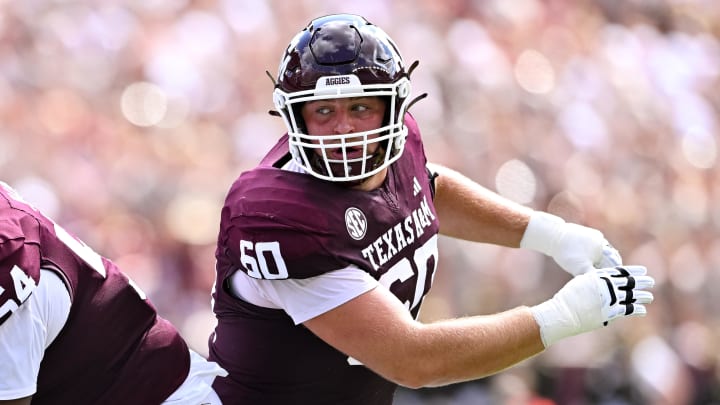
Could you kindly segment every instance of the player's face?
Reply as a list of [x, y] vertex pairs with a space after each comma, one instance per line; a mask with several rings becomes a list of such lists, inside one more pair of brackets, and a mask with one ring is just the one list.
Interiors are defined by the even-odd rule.
[[[309, 135], [339, 135], [373, 130], [378, 128], [382, 125], [385, 112], [386, 104], [379, 96], [366, 97], [346, 98], [310, 101], [304, 104], [301, 111]], [[368, 153], [373, 154], [379, 145], [372, 142], [368, 147]], [[372, 135], [368, 138], [378, 137], [376, 135]]]

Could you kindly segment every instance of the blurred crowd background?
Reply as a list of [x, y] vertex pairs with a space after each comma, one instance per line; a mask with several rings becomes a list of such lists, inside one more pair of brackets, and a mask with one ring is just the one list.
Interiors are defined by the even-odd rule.
[[[66, 228], [118, 264], [147, 292], [163, 316], [176, 324], [195, 350], [207, 354], [206, 340], [215, 322], [210, 309], [216, 235], [223, 198], [234, 178], [252, 166], [285, 130], [280, 118], [270, 117], [272, 84], [265, 70], [276, 76], [279, 57], [291, 38], [315, 16], [336, 12], [355, 12], [385, 29], [396, 41], [406, 62], [421, 61], [412, 78], [415, 94], [427, 92], [430, 96], [411, 108], [422, 128], [429, 159], [444, 163], [514, 200], [602, 230], [629, 264], [645, 264], [658, 283], [649, 316], [640, 320], [620, 320], [603, 330], [562, 341], [542, 354], [496, 376], [470, 383], [398, 393], [397, 404], [720, 404], [720, 163], [718, 159], [718, 110], [720, 106], [720, 3], [715, 0], [421, 0], [370, 0], [337, 2], [328, 0], [128, 0], [122, 1], [0, 0], [0, 177]], [[427, 321], [459, 315], [492, 313], [518, 305], [533, 305], [550, 297], [569, 277], [550, 260], [532, 252], [442, 239], [439, 271], [420, 317]]]

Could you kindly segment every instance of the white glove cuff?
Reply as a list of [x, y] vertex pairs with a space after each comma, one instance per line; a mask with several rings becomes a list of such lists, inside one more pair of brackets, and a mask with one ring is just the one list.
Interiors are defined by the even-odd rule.
[[554, 299], [551, 299], [530, 308], [532, 314], [539, 326], [541, 338], [543, 343], [546, 348], [550, 346], [559, 340], [577, 333], [577, 328], [573, 322], [568, 322], [567, 316]]
[[558, 237], [561, 227], [566, 223], [563, 219], [557, 216], [541, 211], [534, 211], [530, 218], [529, 222], [520, 243], [520, 247], [530, 249], [544, 254], [549, 256], [553, 256], [553, 247]]

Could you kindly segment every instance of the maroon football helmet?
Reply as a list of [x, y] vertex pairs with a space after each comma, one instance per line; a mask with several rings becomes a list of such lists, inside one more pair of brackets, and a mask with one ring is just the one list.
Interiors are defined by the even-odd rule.
[[[307, 172], [321, 179], [342, 182], [355, 182], [364, 180], [393, 163], [402, 153], [407, 132], [403, 119], [410, 102], [411, 87], [409, 77], [397, 47], [386, 33], [359, 15], [339, 14], [321, 17], [314, 20], [293, 38], [282, 57], [274, 94], [274, 104], [288, 127], [290, 151], [295, 161]], [[300, 113], [302, 103], [313, 100], [359, 97], [369, 96], [381, 96], [386, 102], [386, 113], [383, 125], [375, 130], [336, 135], [332, 134], [308, 134]], [[347, 150], [360, 147], [363, 151], [362, 157], [350, 158]], [[330, 150], [342, 150], [342, 158], [331, 158]], [[369, 153], [368, 145], [379, 143], [375, 153]]]

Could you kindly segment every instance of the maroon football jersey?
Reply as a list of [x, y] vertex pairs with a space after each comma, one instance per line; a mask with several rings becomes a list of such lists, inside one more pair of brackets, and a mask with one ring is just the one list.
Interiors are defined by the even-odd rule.
[[347, 356], [327, 344], [301, 325], [296, 326], [284, 311], [259, 307], [236, 298], [229, 292], [226, 281], [237, 270], [253, 278], [275, 280], [307, 278], [353, 265], [363, 270], [389, 288], [416, 316], [423, 297], [430, 288], [436, 267], [438, 222], [433, 202], [433, 190], [419, 131], [413, 119], [408, 114], [406, 121], [409, 131], [403, 156], [390, 167], [384, 186], [370, 192], [354, 190], [304, 174], [278, 169], [288, 158], [287, 136], [283, 136], [258, 167], [241, 175], [231, 187], [222, 212], [217, 252], [217, 282], [214, 293], [214, 309], [218, 322], [215, 332], [210, 338], [210, 357], [230, 372], [228, 377], [215, 379], [215, 387], [225, 404], [391, 404], [396, 386], [362, 365], [351, 365]]
[[13, 192], [0, 184], [0, 324], [11, 316], [13, 311], [25, 301], [39, 281], [41, 267], [55, 271], [65, 283], [70, 294], [71, 306], [66, 324], [52, 344], [46, 349], [40, 368], [33, 404], [160, 404], [181, 385], [187, 376], [190, 362], [188, 348], [173, 326], [158, 316], [155, 309], [142, 292], [133, 287], [126, 276], [110, 261], [99, 256], [87, 246], [33, 208], [18, 199]]

